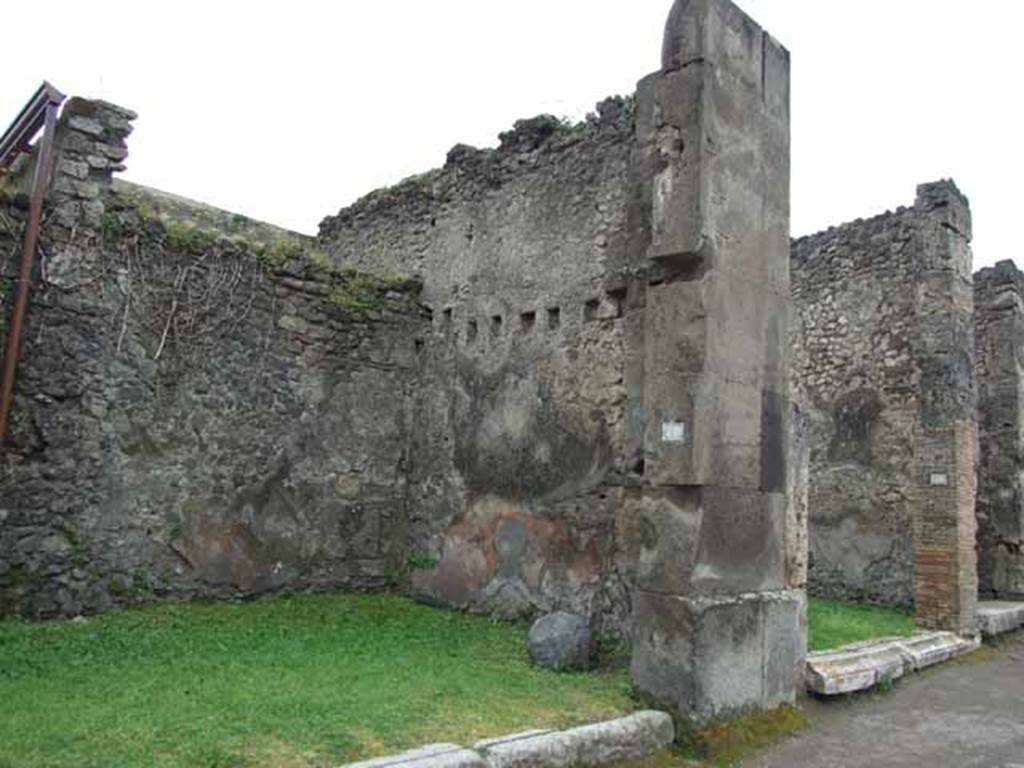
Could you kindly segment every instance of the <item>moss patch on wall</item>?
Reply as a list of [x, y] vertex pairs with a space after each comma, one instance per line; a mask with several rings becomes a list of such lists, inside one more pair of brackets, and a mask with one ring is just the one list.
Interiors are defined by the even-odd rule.
[[214, 252], [254, 259], [269, 277], [301, 279], [310, 282], [308, 289], [323, 296], [326, 307], [350, 313], [376, 312], [385, 308], [394, 300], [405, 300], [419, 291], [421, 285], [410, 277], [394, 274], [378, 276], [332, 265], [313, 238], [195, 202], [135, 185], [117, 183], [109, 198], [103, 224], [103, 235], [108, 246], [122, 246], [126, 243], [144, 241], [179, 254], [199, 256]]

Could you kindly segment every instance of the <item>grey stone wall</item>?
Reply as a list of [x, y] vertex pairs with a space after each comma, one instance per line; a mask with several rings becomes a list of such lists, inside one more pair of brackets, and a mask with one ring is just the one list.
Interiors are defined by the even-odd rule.
[[980, 593], [987, 596], [1019, 599], [1024, 596], [1024, 491], [1022, 487], [1024, 419], [1022, 415], [1024, 379], [1024, 276], [1011, 261], [1001, 261], [995, 267], [983, 269], [974, 275], [975, 325], [977, 356], [976, 367], [979, 395], [979, 482], [977, 504], [978, 532], [978, 572]]
[[376, 192], [324, 221], [316, 242], [160, 193], [114, 182], [134, 115], [113, 105], [74, 99], [65, 110], [43, 253], [45, 269], [29, 321], [30, 350], [20, 375], [13, 442], [4, 455], [0, 519], [0, 610], [42, 615], [101, 609], [115, 602], [157, 596], [248, 595], [269, 590], [408, 586], [422, 598], [513, 618], [561, 608], [587, 615], [600, 632], [635, 638], [633, 677], [643, 692], [696, 719], [792, 702], [803, 673], [806, 480], [799, 458], [808, 444], [789, 391], [789, 53], [728, 0], [676, 1], [668, 18], [662, 69], [641, 81], [637, 98], [609, 98], [578, 126], [546, 116], [518, 122], [492, 151], [455, 146], [443, 167]]
[[794, 387], [808, 417], [810, 452], [809, 485], [810, 591], [823, 596], [916, 606], [923, 622], [970, 627], [975, 586], [974, 537], [975, 393], [973, 379], [973, 306], [970, 271], [970, 216], [967, 202], [950, 181], [920, 186], [914, 206], [819, 233], [793, 242], [793, 294], [798, 316], [791, 333]]
[[[417, 341], [428, 328], [414, 281], [331, 270], [307, 239], [238, 217], [126, 184], [111, 185], [111, 174], [122, 162], [131, 113], [102, 103], [72, 100], [62, 114], [60, 145], [14, 404], [12, 433], [0, 467], [0, 612], [42, 616], [102, 610], [116, 603], [165, 597], [250, 595], [271, 590], [376, 589], [400, 582], [407, 560], [409, 438], [413, 431]], [[12, 235], [0, 226], [4, 277], [14, 274]], [[8, 194], [0, 222], [17, 222], [22, 215]]]
[[[702, 627], [702, 648], [678, 664], [691, 665], [688, 678], [673, 667], [671, 706], [700, 717], [745, 706], [771, 706], [791, 699], [802, 656], [803, 554], [802, 510], [788, 502], [800, 480], [791, 463], [785, 343], [788, 312], [788, 54], [731, 3], [676, 4], [669, 23], [705, 25], [707, 57], [670, 65], [641, 82], [638, 98], [605, 100], [585, 123], [573, 127], [546, 116], [519, 122], [494, 151], [455, 146], [444, 167], [369, 196], [322, 223], [319, 242], [334, 264], [385, 273], [396, 268], [421, 278], [433, 317], [418, 408], [425, 428], [415, 436], [410, 484], [418, 504], [410, 523], [419, 563], [412, 589], [430, 599], [514, 618], [556, 608], [584, 613], [604, 632], [628, 636], [635, 622], [660, 636], [655, 614], [663, 609], [673, 642], [688, 642], [671, 622], [691, 620]], [[727, 692], [705, 679], [712, 660], [743, 652], [756, 649], [745, 662], [755, 673]], [[647, 561], [671, 560], [672, 584], [648, 572], [642, 593], [637, 575]], [[696, 612], [688, 619], [655, 599], [668, 591]], [[670, 671], [651, 648], [641, 679]], [[723, 56], [728, 40], [742, 41], [734, 59]], [[735, 620], [732, 640], [717, 632]], [[665, 438], [666, 424], [679, 430], [680, 438]], [[761, 673], [765, 655], [772, 655], [772, 670]]]
[[321, 224], [320, 244], [334, 263], [385, 273], [398, 270], [417, 276], [424, 283], [423, 300], [433, 314], [433, 331], [427, 339], [417, 408], [424, 422], [414, 439], [410, 484], [416, 503], [410, 522], [411, 545], [422, 568], [412, 577], [415, 591], [428, 598], [512, 617], [560, 607], [598, 616], [610, 632], [623, 632], [628, 624], [636, 542], [636, 490], [643, 473], [638, 363], [644, 297], [642, 283], [628, 266], [630, 242], [630, 170], [633, 136], [632, 99], [610, 99], [587, 122], [573, 127], [546, 116], [519, 122], [494, 151], [455, 146], [443, 168], [369, 196]]
[[812, 594], [842, 599], [866, 600], [910, 606], [913, 600], [912, 502], [914, 435], [916, 430], [918, 397], [912, 383], [916, 375], [913, 348], [916, 318], [914, 293], [909, 289], [921, 267], [915, 243], [915, 215], [912, 208], [897, 211], [793, 241], [792, 286], [796, 315], [791, 332], [793, 388], [807, 415], [810, 449], [809, 490], [809, 588]]

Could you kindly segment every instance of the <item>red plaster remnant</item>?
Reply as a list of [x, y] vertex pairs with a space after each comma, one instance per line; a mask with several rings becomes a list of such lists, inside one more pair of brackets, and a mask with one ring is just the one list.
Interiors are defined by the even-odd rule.
[[[596, 582], [602, 576], [597, 540], [591, 540], [580, 549], [574, 542], [571, 528], [566, 522], [534, 517], [514, 502], [496, 497], [485, 497], [470, 505], [466, 513], [446, 531], [444, 553], [434, 571], [414, 574], [414, 586], [447, 603], [460, 606], [473, 605], [493, 580], [501, 576], [519, 577], [535, 593], [540, 593], [546, 575], [553, 569], [563, 571], [571, 583], [578, 585]], [[503, 548], [501, 528], [511, 524], [525, 534], [522, 540]]]

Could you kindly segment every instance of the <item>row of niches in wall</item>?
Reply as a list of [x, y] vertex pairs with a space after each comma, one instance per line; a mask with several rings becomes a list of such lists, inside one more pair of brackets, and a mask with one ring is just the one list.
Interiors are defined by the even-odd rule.
[[571, 309], [560, 306], [550, 306], [526, 309], [518, 313], [482, 315], [469, 310], [460, 310], [455, 307], [444, 307], [439, 313], [430, 308], [431, 321], [435, 334], [453, 343], [470, 347], [487, 340], [494, 342], [507, 338], [513, 339], [534, 336], [555, 336], [564, 333], [569, 329], [592, 323], [613, 322], [625, 317], [627, 292], [624, 288], [605, 292], [602, 296], [587, 300], [580, 307]]

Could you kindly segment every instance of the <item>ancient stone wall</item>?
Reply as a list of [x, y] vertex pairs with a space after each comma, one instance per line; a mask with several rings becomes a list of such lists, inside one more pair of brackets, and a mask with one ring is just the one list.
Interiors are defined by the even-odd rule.
[[813, 594], [844, 599], [868, 600], [909, 606], [913, 600], [911, 489], [914, 476], [912, 461], [918, 399], [912, 384], [915, 375], [912, 345], [915, 332], [914, 292], [908, 290], [918, 269], [914, 241], [914, 211], [902, 208], [899, 212], [853, 223], [793, 242], [792, 287], [797, 316], [791, 330], [792, 378], [795, 395], [807, 414], [811, 451], [809, 476], [810, 542], [809, 587]]
[[629, 178], [633, 136], [632, 99], [609, 99], [586, 123], [570, 126], [548, 116], [519, 122], [494, 151], [455, 146], [443, 168], [370, 196], [323, 222], [319, 241], [334, 263], [385, 273], [399, 269], [423, 280], [423, 300], [433, 313], [433, 331], [427, 339], [418, 407], [425, 427], [415, 435], [410, 485], [417, 504], [410, 523], [413, 548], [422, 567], [414, 576], [414, 590], [445, 603], [493, 611], [511, 618], [561, 606], [604, 618], [610, 631], [624, 632], [630, 617], [629, 591], [635, 559], [635, 491], [643, 472], [638, 376], [635, 372], [643, 295], [627, 267]]
[[970, 268], [970, 216], [966, 201], [950, 181], [920, 186], [915, 206], [799, 239], [793, 243], [793, 294], [798, 316], [791, 333], [793, 383], [809, 422], [810, 590], [819, 595], [916, 606], [921, 622], [970, 630], [975, 586], [973, 507], [976, 420], [973, 378], [973, 325]]
[[[111, 179], [123, 160], [132, 113], [98, 102], [71, 100], [62, 112], [58, 156], [20, 366], [10, 439], [0, 469], [0, 611], [39, 616], [101, 610], [117, 603], [156, 597], [249, 595], [272, 590], [381, 588], [400, 581], [406, 565], [407, 483], [418, 339], [428, 327], [413, 281], [331, 270], [306, 238]], [[6, 194], [0, 229], [4, 277], [13, 276], [21, 200]]]
[[794, 701], [804, 652], [805, 516], [802, 430], [789, 394], [786, 340], [789, 314], [789, 53], [728, 0], [677, 0], [668, 18], [662, 69], [641, 81], [636, 98], [609, 98], [579, 125], [544, 116], [517, 123], [494, 150], [455, 146], [443, 167], [372, 194], [323, 222], [317, 243], [177, 198], [110, 180], [125, 158], [132, 113], [104, 103], [73, 100], [65, 108], [43, 252], [45, 269], [29, 321], [29, 347], [19, 380], [14, 433], [4, 457], [0, 517], [0, 608], [38, 615], [100, 609], [116, 601], [163, 595], [247, 595], [275, 589], [374, 588], [408, 581], [419, 597], [514, 619], [561, 607], [587, 615], [598, 631], [634, 638], [633, 674], [640, 691], [697, 720]]
[[[747, 706], [770, 706], [792, 699], [802, 657], [803, 565], [800, 511], [788, 502], [799, 479], [792, 463], [785, 346], [788, 309], [788, 54], [732, 3], [676, 3], [669, 21], [674, 46], [703, 50], [643, 80], [636, 99], [608, 99], [587, 122], [572, 127], [547, 116], [518, 123], [495, 150], [452, 149], [445, 167], [364, 199], [323, 222], [319, 240], [333, 263], [385, 273], [396, 268], [421, 278], [435, 328], [427, 342], [419, 410], [427, 428], [415, 438], [411, 485], [419, 507], [410, 523], [423, 567], [412, 578], [415, 591], [442, 602], [517, 617], [559, 607], [590, 615], [600, 630], [638, 639], [633, 671], [643, 689], [690, 716], [704, 717]], [[722, 681], [711, 671], [742, 657], [745, 671]]]
[[1024, 596], [1024, 489], [1021, 482], [1024, 469], [1024, 335], [1024, 276], [1011, 261], [1001, 261], [995, 267], [983, 269], [974, 275], [975, 326], [977, 357], [976, 364], [979, 404], [979, 481], [977, 502], [979, 591], [984, 596], [1019, 599]]

